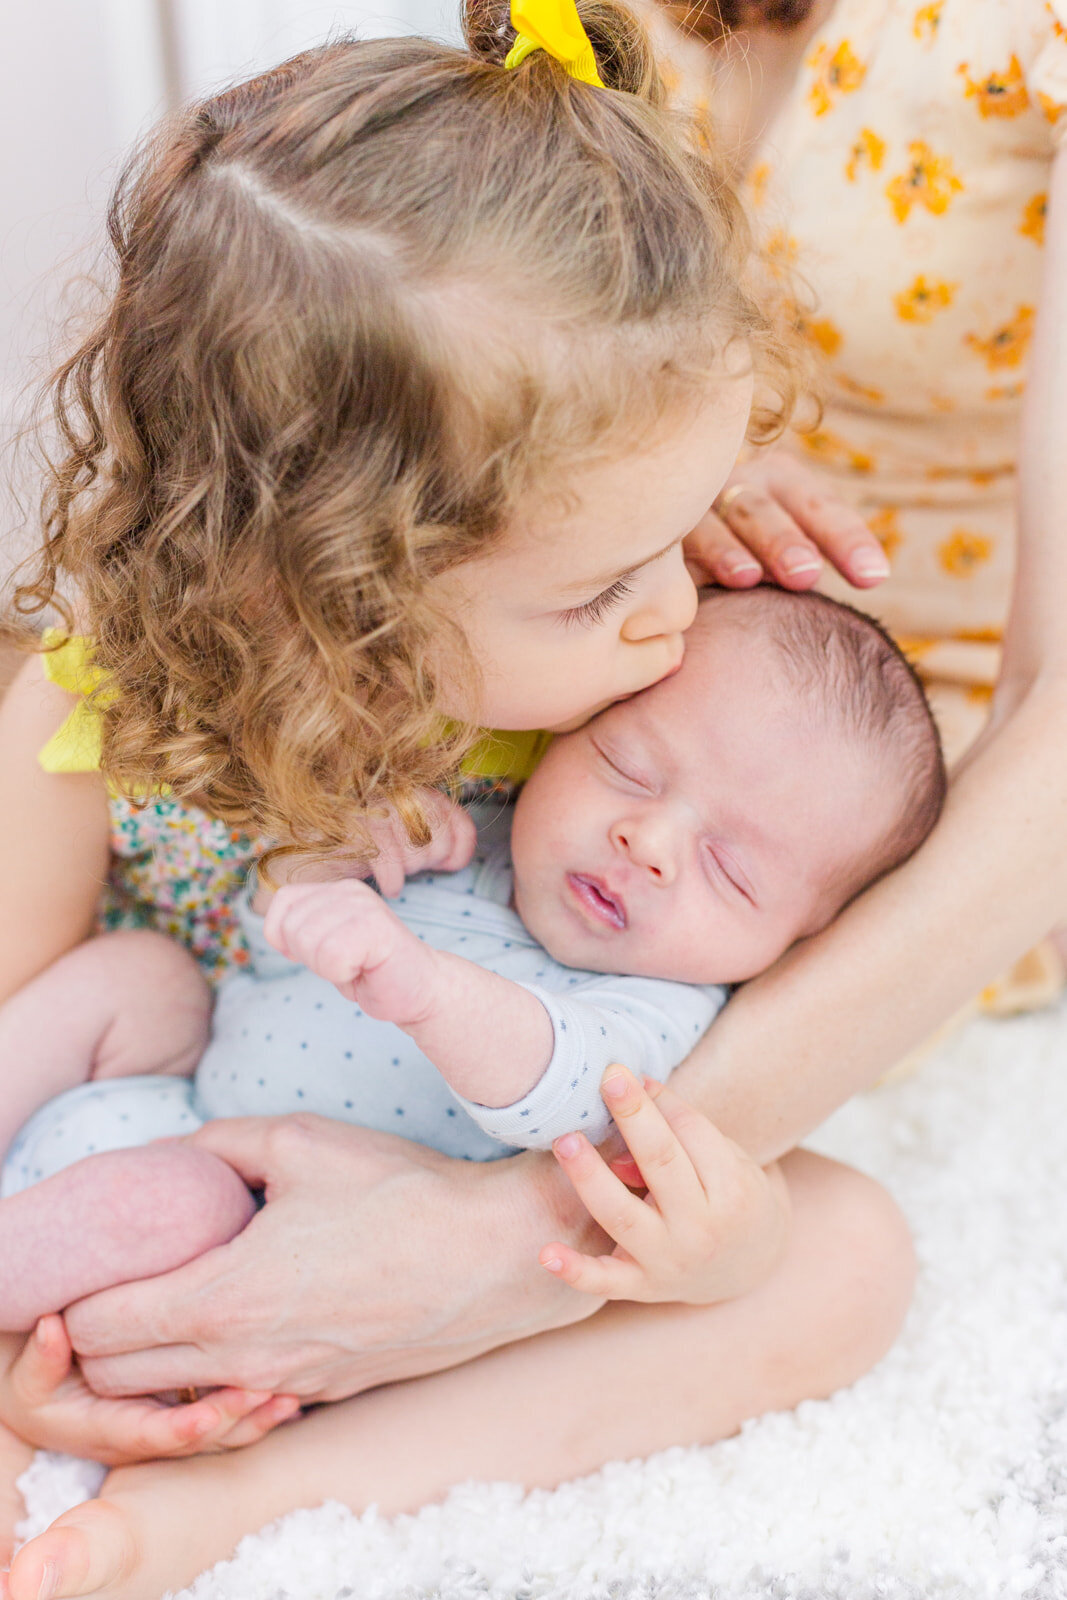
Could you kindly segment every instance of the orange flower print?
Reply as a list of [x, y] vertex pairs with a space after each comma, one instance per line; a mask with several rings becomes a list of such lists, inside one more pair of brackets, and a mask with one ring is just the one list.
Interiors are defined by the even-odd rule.
[[891, 561], [903, 540], [903, 535], [899, 526], [899, 513], [896, 507], [886, 507], [866, 518], [871, 531], [878, 540], [887, 558]]
[[964, 343], [983, 358], [989, 370], [994, 372], [1020, 366], [1028, 350], [1033, 330], [1034, 308], [1030, 306], [1019, 306], [1013, 319], [985, 338], [972, 333], [966, 335]]
[[913, 16], [912, 30], [915, 38], [929, 42], [936, 37], [940, 23], [944, 0], [932, 0], [932, 2], [920, 6]]
[[1051, 124], [1055, 124], [1065, 109], [1064, 104], [1043, 92], [1039, 92], [1038, 98], [1041, 109], [1047, 121]]
[[939, 547], [938, 554], [941, 566], [949, 575], [959, 578], [969, 578], [992, 556], [993, 542], [989, 537], [957, 528]]
[[866, 72], [866, 65], [857, 57], [848, 41], [844, 40], [833, 51], [827, 43], [821, 44], [808, 59], [807, 64], [815, 76], [807, 94], [814, 116], [823, 116], [834, 108], [835, 97], [854, 92], [862, 85]]
[[875, 464], [873, 458], [867, 453], [855, 450], [840, 436], [825, 429], [818, 429], [798, 435], [803, 447], [808, 453], [820, 460], [848, 466], [856, 473], [865, 474], [873, 472]]
[[796, 239], [783, 229], [777, 228], [766, 239], [763, 252], [772, 276], [778, 279], [786, 278], [796, 264], [799, 254], [799, 246]]
[[834, 379], [838, 386], [847, 394], [857, 399], [864, 400], [872, 404], [882, 404], [885, 400], [884, 391], [874, 387], [863, 384], [844, 373], [834, 373]]
[[922, 141], [913, 141], [909, 146], [909, 169], [891, 180], [885, 189], [896, 219], [901, 225], [907, 220], [913, 206], [922, 205], [935, 216], [946, 212], [955, 194], [965, 187], [956, 174], [949, 158], [936, 155], [929, 145]]
[[948, 307], [952, 302], [958, 285], [938, 280], [929, 280], [919, 273], [907, 289], [893, 296], [894, 303], [898, 317], [905, 321], [924, 324], [932, 322], [938, 313]]
[[824, 356], [831, 357], [838, 352], [843, 341], [840, 331], [831, 320], [826, 318], [810, 321], [802, 316], [797, 319], [797, 328], [801, 335], [817, 348]]
[[1002, 401], [1013, 401], [1019, 399], [1024, 391], [1024, 385], [1020, 382], [991, 386], [984, 391], [983, 397], [986, 401], [994, 403]]
[[1044, 242], [1046, 213], [1047, 209], [1047, 194], [1040, 193], [1033, 196], [1023, 209], [1022, 220], [1017, 228], [1019, 233], [1031, 239], [1040, 247]]
[[871, 129], [863, 128], [852, 147], [849, 159], [845, 168], [846, 176], [850, 182], [856, 182], [862, 169], [869, 166], [872, 171], [879, 171], [883, 165], [887, 144]]
[[992, 626], [974, 628], [967, 628], [955, 630], [952, 635], [954, 639], [965, 642], [998, 644], [1002, 642], [1003, 631], [1000, 627]]
[[747, 180], [750, 197], [753, 205], [758, 208], [764, 203], [772, 169], [769, 163], [763, 162], [755, 166], [749, 174]]
[[969, 63], [962, 63], [957, 70], [964, 78], [966, 99], [975, 98], [981, 117], [1013, 118], [1026, 110], [1030, 102], [1025, 84], [1022, 66], [1017, 56], [1013, 52], [1007, 71], [994, 71], [976, 81], [969, 76]]

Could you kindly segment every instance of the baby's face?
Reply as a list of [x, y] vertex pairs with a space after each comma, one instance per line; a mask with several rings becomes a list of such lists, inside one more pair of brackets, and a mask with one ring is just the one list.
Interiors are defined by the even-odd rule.
[[831, 921], [843, 900], [844, 868], [870, 854], [895, 821], [902, 798], [888, 761], [811, 714], [785, 677], [773, 646], [724, 617], [725, 606], [706, 607], [688, 636], [684, 664], [675, 676], [612, 708], [578, 731], [557, 739], [519, 798], [512, 835], [516, 908], [529, 929], [557, 961], [584, 969], [697, 983], [740, 982], [763, 970], [793, 943]]

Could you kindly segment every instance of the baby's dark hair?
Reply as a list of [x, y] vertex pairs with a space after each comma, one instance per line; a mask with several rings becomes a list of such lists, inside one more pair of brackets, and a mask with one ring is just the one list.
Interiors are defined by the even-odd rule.
[[730, 621], [755, 629], [775, 645], [790, 682], [808, 699], [809, 707], [822, 722], [840, 723], [849, 736], [893, 758], [894, 770], [900, 781], [901, 799], [896, 821], [873, 852], [843, 863], [841, 905], [909, 858], [926, 839], [940, 816], [947, 790], [947, 777], [940, 735], [917, 671], [882, 624], [856, 608], [817, 593], [796, 594], [773, 586], [742, 592], [713, 591], [703, 603], [729, 607]]

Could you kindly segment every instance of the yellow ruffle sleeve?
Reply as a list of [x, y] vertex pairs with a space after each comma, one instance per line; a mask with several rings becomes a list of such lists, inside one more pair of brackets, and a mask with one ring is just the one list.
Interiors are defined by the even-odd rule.
[[44, 636], [45, 649], [41, 656], [43, 670], [47, 679], [66, 691], [79, 697], [79, 702], [40, 752], [38, 759], [43, 770], [50, 773], [85, 773], [99, 770], [101, 759], [101, 733], [99, 711], [102, 697], [99, 692], [105, 675], [93, 666], [91, 641], [83, 637], [67, 637], [60, 630], [48, 629]]
[[[41, 659], [45, 676], [59, 687], [79, 698], [79, 702], [39, 754], [39, 765], [48, 773], [81, 773], [99, 771], [102, 753], [99, 709], [108, 699], [106, 691], [100, 692], [106, 675], [92, 664], [92, 642], [84, 637], [66, 637], [60, 630], [50, 629], [45, 634]], [[463, 761], [463, 774], [469, 778], [525, 782], [535, 769], [552, 739], [550, 734], [536, 731], [492, 732], [485, 735]]]

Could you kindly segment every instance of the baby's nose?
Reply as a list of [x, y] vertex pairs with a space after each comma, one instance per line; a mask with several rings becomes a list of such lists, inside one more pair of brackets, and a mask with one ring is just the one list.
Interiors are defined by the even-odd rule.
[[676, 875], [676, 865], [669, 827], [649, 819], [624, 819], [616, 823], [611, 830], [612, 841], [617, 849], [656, 883], [665, 886], [673, 882]]

